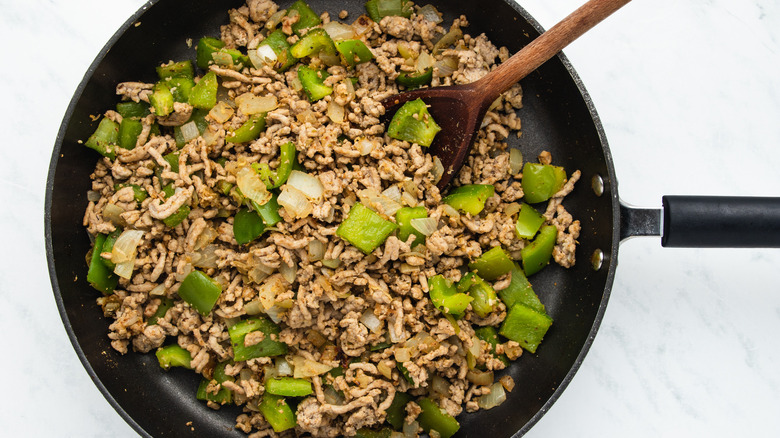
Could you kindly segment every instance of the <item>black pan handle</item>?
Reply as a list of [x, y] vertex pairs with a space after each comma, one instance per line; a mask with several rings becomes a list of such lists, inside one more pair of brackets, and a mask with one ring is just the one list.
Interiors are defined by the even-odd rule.
[[758, 197], [690, 196], [663, 196], [663, 223], [662, 246], [666, 247], [773, 248], [780, 247], [780, 198]]

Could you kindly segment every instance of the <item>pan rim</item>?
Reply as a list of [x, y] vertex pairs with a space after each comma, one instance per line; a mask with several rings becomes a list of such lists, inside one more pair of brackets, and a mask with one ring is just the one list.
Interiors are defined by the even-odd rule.
[[[149, 0], [134, 13], [122, 24], [101, 49], [85, 72], [66, 109], [56, 137], [48, 169], [44, 205], [44, 238], [49, 275], [58, 311], [71, 344], [88, 375], [103, 396], [120, 416], [135, 432], [144, 437], [153, 438], [119, 403], [111, 394], [97, 374], [80, 345], [68, 316], [62, 296], [56, 271], [52, 239], [52, 220], [51, 210], [53, 197], [54, 179], [67, 128], [74, 114], [76, 106], [97, 68], [119, 39], [153, 6], [161, 0]], [[512, 437], [520, 437], [527, 433], [548, 412], [570, 383], [579, 369], [591, 347], [603, 319], [611, 292], [617, 265], [620, 240], [620, 203], [618, 193], [618, 186], [612, 157], [604, 130], [594, 104], [581, 79], [564, 53], [560, 52], [557, 57], [570, 76], [588, 109], [601, 145], [607, 170], [604, 193], [609, 195], [613, 219], [611, 245], [608, 251], [604, 251], [605, 258], [602, 270], [606, 266], [607, 272], [603, 294], [587, 338], [571, 367], [554, 391], [539, 410]], [[514, 0], [500, 0], [509, 6], [525, 20], [540, 34], [546, 29]]]

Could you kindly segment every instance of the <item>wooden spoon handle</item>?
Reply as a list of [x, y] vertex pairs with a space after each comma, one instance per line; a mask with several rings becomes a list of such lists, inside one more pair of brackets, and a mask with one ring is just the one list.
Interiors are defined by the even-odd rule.
[[480, 90], [486, 101], [492, 102], [502, 93], [555, 55], [569, 44], [631, 0], [590, 0], [550, 29], [545, 32], [480, 80]]

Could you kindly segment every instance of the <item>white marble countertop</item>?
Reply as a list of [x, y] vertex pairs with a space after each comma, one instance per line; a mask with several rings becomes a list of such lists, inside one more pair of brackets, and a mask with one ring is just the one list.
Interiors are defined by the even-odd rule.
[[[780, 432], [780, 250], [706, 250], [661, 248], [658, 237], [625, 241], [619, 255], [620, 264], [604, 321], [590, 352], [573, 382], [527, 437], [685, 437], [779, 436]], [[594, 100], [610, 142], [623, 200], [638, 205], [658, 208], [663, 194], [780, 195], [780, 4], [770, 0], [636, 0], [565, 50]], [[51, 151], [65, 109], [84, 72], [115, 29], [144, 2], [140, 0], [74, 0], [66, 2], [31, 0], [23, 2], [1, 1], [0, 35], [5, 51], [0, 91], [7, 101], [0, 109], [4, 145], [0, 149], [0, 197], [6, 206], [0, 213], [0, 227], [5, 230], [5, 250], [0, 253], [0, 329], [2, 333], [4, 392], [0, 420], [5, 436], [132, 437], [136, 433], [117, 415], [93, 385], [69, 343], [54, 302], [47, 273], [43, 228], [44, 190]], [[521, 4], [547, 28], [578, 6], [582, 0], [524, 0]]]

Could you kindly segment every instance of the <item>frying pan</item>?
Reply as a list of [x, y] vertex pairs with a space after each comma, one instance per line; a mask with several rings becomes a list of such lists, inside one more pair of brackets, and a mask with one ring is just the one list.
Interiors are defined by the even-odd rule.
[[[69, 107], [55, 146], [47, 186], [45, 219], [48, 257], [54, 293], [66, 328], [80, 359], [103, 394], [129, 424], [143, 436], [244, 435], [232, 429], [237, 410], [211, 411], [193, 397], [199, 378], [183, 370], [161, 373], [153, 355], [128, 354], [122, 357], [112, 350], [105, 335], [110, 321], [103, 318], [94, 302], [94, 292], [86, 283], [83, 255], [89, 250], [89, 240], [80, 225], [96, 155], [78, 143], [95, 129], [89, 115], [98, 114], [115, 104], [114, 85], [122, 80], [155, 80], [153, 66], [163, 61], [193, 57], [185, 39], [217, 34], [218, 26], [227, 21], [227, 9], [240, 3], [167, 0], [149, 5], [125, 23], [91, 67]], [[555, 323], [537, 356], [522, 358], [508, 371], [520, 384], [504, 404], [490, 411], [460, 416], [462, 436], [508, 436], [525, 433], [546, 412], [574, 375], [589, 347], [605, 309], [615, 272], [619, 241], [633, 234], [659, 234], [661, 212], [656, 210], [636, 210], [620, 204], [612, 159], [602, 127], [582, 83], [565, 58], [561, 55], [524, 80], [523, 137], [513, 143], [529, 158], [544, 149], [551, 151], [558, 164], [583, 171], [583, 180], [565, 204], [583, 223], [578, 254], [579, 263], [569, 271], [553, 266], [532, 278]], [[495, 44], [516, 51], [540, 33], [540, 26], [521, 8], [496, 0], [480, 2], [461, 1], [433, 2], [445, 15], [446, 22], [463, 12], [471, 22], [468, 32], [475, 35], [485, 31]], [[327, 1], [310, 1], [316, 11], [348, 9], [353, 18], [362, 11], [362, 1], [350, 3]], [[773, 200], [751, 200], [760, 206], [762, 213], [777, 206]], [[599, 269], [594, 269], [588, 261], [597, 251], [603, 255]], [[600, 195], [590, 187], [594, 178], [602, 180], [603, 190]], [[764, 243], [735, 240], [739, 244]], [[701, 244], [700, 239], [682, 244]], [[762, 222], [771, 226], [771, 216]]]

